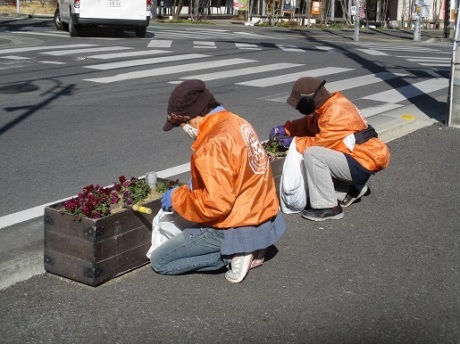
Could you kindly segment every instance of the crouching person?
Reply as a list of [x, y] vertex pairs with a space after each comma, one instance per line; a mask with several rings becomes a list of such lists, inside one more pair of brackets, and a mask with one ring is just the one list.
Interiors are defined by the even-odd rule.
[[224, 109], [201, 80], [187, 80], [176, 86], [169, 99], [167, 121], [162, 130], [167, 131], [179, 126], [193, 139], [191, 162], [191, 183], [170, 190], [164, 194], [161, 201], [163, 210], [175, 212], [185, 219], [198, 225], [184, 230], [158, 247], [150, 257], [152, 267], [157, 273], [169, 275], [217, 270], [229, 265], [229, 269], [225, 274], [225, 278], [232, 283], [239, 283], [245, 278], [251, 268], [261, 265], [264, 259], [266, 248], [276, 243], [285, 231], [285, 223], [279, 208], [279, 204], [268, 158], [253, 127], [244, 119]]
[[359, 201], [361, 197], [370, 193], [370, 189], [367, 184], [370, 176], [387, 167], [390, 160], [390, 152], [386, 144], [378, 138], [377, 132], [368, 123], [357, 107], [340, 92], [329, 93], [325, 86], [325, 81], [311, 77], [301, 77], [294, 83], [291, 93], [287, 99], [287, 103], [301, 113], [303, 117], [273, 128], [269, 135], [270, 141], [277, 141], [286, 148], [290, 146], [295, 136], [295, 149], [304, 156], [305, 185], [308, 198], [307, 206], [302, 213], [303, 218], [315, 221], [323, 221], [331, 219], [340, 219], [344, 216], [342, 207], [347, 207], [353, 203]]

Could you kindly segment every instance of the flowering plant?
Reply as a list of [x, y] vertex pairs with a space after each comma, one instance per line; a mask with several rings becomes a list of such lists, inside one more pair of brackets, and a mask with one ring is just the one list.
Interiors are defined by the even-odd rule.
[[113, 189], [107, 187], [104, 188], [99, 185], [95, 185], [91, 184], [83, 188], [83, 191], [79, 193], [77, 197], [69, 200], [64, 203], [64, 212], [75, 216], [77, 221], [84, 217], [96, 219], [105, 217], [111, 214], [110, 205], [120, 203], [127, 205], [137, 204], [147, 198], [151, 191], [150, 187], [145, 180], [132, 177], [128, 179], [124, 176], [120, 176], [118, 182], [114, 183]]
[[287, 148], [286, 148], [278, 143], [280, 142], [272, 141], [264, 141], [263, 143], [262, 141], [262, 146], [269, 156], [273, 158], [286, 156], [287, 152]]
[[151, 189], [149, 185], [142, 179], [138, 179], [132, 176], [129, 180], [124, 176], [119, 176], [119, 182], [114, 183], [114, 188], [118, 193], [122, 195], [122, 200], [125, 205], [130, 205], [138, 203], [146, 198], [150, 193]]
[[104, 188], [98, 185], [91, 184], [83, 188], [83, 191], [79, 193], [77, 197], [64, 202], [65, 212], [74, 215], [78, 221], [83, 217], [96, 218], [101, 218], [110, 214], [110, 205], [119, 202], [119, 197], [117, 192], [113, 191], [109, 188]]
[[180, 186], [181, 184], [177, 178], [175, 181], [171, 181], [167, 180], [165, 181], [161, 181], [156, 184], [156, 192], [161, 193], [163, 193], [170, 189], [174, 188], [176, 186]]

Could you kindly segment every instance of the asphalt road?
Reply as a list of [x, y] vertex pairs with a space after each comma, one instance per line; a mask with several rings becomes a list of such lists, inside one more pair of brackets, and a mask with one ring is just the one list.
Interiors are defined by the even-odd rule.
[[235, 285], [226, 282], [222, 273], [175, 276], [159, 276], [146, 266], [95, 288], [89, 287], [49, 274], [40, 275], [0, 291], [0, 331], [3, 343], [146, 343], [428, 343], [447, 343], [458, 344], [460, 336], [459, 222], [458, 217], [460, 159], [456, 147], [460, 147], [460, 129], [447, 128], [438, 124], [417, 131], [389, 143], [392, 155], [390, 167], [371, 178], [372, 193], [360, 202], [346, 209], [344, 220], [319, 223], [304, 220], [298, 215], [285, 215], [288, 230], [276, 246], [270, 249], [268, 259], [263, 266], [251, 271], [243, 283]]

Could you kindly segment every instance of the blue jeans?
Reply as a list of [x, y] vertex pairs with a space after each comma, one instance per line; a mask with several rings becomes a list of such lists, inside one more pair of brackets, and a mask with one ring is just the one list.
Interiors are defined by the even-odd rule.
[[200, 228], [193, 231], [196, 234], [191, 234], [186, 230], [170, 239], [157, 248], [152, 254], [150, 259], [153, 270], [160, 274], [171, 275], [175, 275], [195, 271], [206, 271], [217, 270], [225, 266], [226, 263], [220, 253], [224, 235], [221, 230], [216, 230], [212, 228]]

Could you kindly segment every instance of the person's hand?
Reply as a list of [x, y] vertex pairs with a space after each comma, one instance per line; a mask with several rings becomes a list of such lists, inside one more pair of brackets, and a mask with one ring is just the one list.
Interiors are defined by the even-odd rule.
[[278, 143], [285, 148], [289, 148], [291, 143], [293, 139], [293, 137], [289, 137], [287, 138], [286, 138], [278, 140]]
[[165, 192], [162, 197], [161, 200], [162, 209], [165, 211], [170, 212], [172, 211], [172, 195], [174, 191], [175, 191], [177, 187], [176, 188], [170, 189]]
[[284, 125], [280, 125], [273, 128], [271, 130], [269, 134], [269, 141], [278, 141], [281, 139], [287, 138], [288, 137]]

